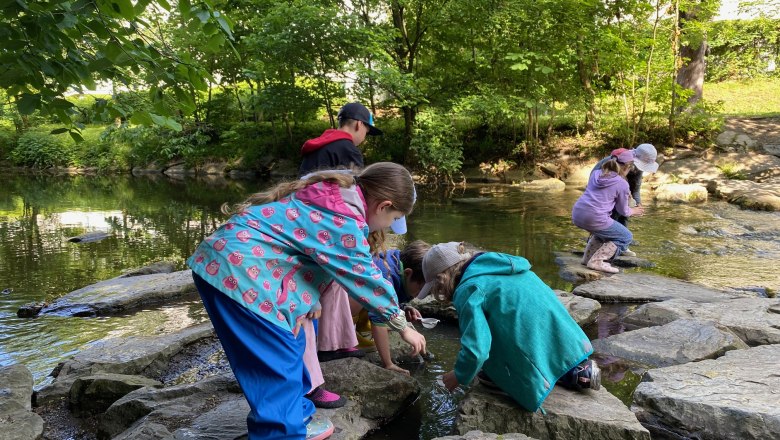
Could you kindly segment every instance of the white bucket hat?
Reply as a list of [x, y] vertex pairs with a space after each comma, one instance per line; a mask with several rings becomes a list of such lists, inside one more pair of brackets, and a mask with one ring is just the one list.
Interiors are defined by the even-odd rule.
[[655, 147], [651, 144], [646, 143], [638, 145], [633, 151], [634, 155], [634, 164], [641, 172], [654, 173], [658, 170], [659, 164], [656, 162], [657, 154]]

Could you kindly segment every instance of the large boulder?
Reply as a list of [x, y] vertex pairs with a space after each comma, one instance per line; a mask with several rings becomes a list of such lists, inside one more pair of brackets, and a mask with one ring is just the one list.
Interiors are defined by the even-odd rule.
[[571, 293], [593, 299], [602, 302], [616, 302], [641, 303], [681, 298], [696, 302], [713, 302], [744, 297], [736, 293], [717, 290], [691, 283], [658, 275], [643, 273], [621, 273], [577, 286]]
[[780, 376], [777, 372], [780, 355], [780, 345], [771, 345], [742, 350], [734, 350], [715, 360], [707, 360], [668, 367], [648, 371], [634, 393], [634, 410], [643, 425], [663, 438], [738, 439], [744, 440], [777, 438], [780, 431], [780, 406], [777, 401], [780, 388]]
[[533, 439], [523, 434], [513, 433], [502, 434], [484, 433], [481, 431], [476, 430], [474, 431], [470, 431], [463, 435], [457, 435], [438, 437], [432, 440], [533, 440]]
[[77, 416], [81, 416], [102, 413], [117, 400], [132, 391], [147, 386], [160, 388], [163, 384], [153, 379], [137, 375], [127, 375], [104, 373], [95, 375], [80, 377], [75, 380], [69, 392], [69, 405], [72, 413]]
[[[575, 283], [591, 281], [597, 280], [610, 275], [604, 272], [591, 269], [581, 263], [583, 251], [576, 251], [574, 252], [554, 252], [555, 262], [559, 267], [559, 276], [563, 279]], [[621, 255], [610, 260], [611, 264], [618, 267], [629, 268], [641, 267], [644, 268], [650, 268], [655, 267], [655, 264], [648, 260], [638, 257], [631, 257]]]
[[631, 325], [646, 326], [663, 325], [679, 319], [693, 319], [714, 321], [728, 328], [750, 346], [774, 344], [780, 344], [780, 298], [740, 298], [719, 302], [702, 303], [683, 299], [674, 299], [662, 302], [645, 304], [639, 307], [624, 318], [624, 322]]
[[20, 363], [7, 366], [0, 367], [0, 440], [36, 440], [42, 438], [44, 423], [42, 418], [37, 414], [31, 411], [31, 398], [33, 391], [33, 377], [29, 370]]
[[633, 413], [617, 398], [605, 390], [576, 392], [556, 386], [543, 404], [544, 412], [539, 411], [532, 413], [522, 409], [508, 397], [490, 393], [483, 385], [474, 385], [461, 403], [458, 417], [456, 421], [456, 432], [462, 435], [474, 430], [496, 433], [521, 433], [537, 439], [632, 439], [650, 440], [650, 434], [637, 420]]
[[741, 339], [726, 328], [713, 322], [687, 319], [680, 319], [665, 325], [635, 330], [592, 341], [595, 352], [601, 357], [617, 357], [651, 367], [662, 367], [706, 359], [716, 358], [731, 350], [749, 348]]

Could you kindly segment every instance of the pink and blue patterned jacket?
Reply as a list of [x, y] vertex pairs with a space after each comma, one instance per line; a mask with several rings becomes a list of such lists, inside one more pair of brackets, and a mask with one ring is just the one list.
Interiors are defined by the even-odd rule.
[[365, 218], [366, 202], [359, 187], [342, 188], [336, 183], [320, 182], [308, 186], [278, 201], [249, 207], [245, 211], [233, 216], [202, 242], [187, 261], [188, 266], [198, 275], [213, 286], [250, 310], [273, 323], [291, 331], [308, 312], [319, 307], [319, 296], [333, 280], [338, 281], [352, 297], [388, 321], [390, 328], [400, 331], [406, 326], [406, 321], [396, 302], [392, 284], [382, 276], [380, 269], [373, 263], [367, 239], [369, 229]]

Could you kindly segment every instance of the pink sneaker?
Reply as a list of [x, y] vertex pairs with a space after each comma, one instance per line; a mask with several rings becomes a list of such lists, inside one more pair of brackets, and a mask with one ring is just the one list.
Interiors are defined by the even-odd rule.
[[331, 421], [327, 418], [319, 415], [315, 413], [306, 425], [307, 432], [306, 436], [306, 440], [321, 440], [329, 438], [333, 434], [335, 427]]
[[306, 398], [312, 401], [317, 408], [331, 409], [343, 407], [348, 400], [344, 397], [318, 387], [308, 394], [305, 395]]

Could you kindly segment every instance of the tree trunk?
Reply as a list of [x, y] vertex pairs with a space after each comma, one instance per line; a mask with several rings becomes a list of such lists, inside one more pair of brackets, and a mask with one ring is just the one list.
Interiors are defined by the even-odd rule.
[[680, 56], [684, 63], [677, 73], [676, 80], [677, 84], [686, 89], [692, 90], [694, 94], [688, 98], [687, 107], [689, 108], [697, 103], [703, 97], [703, 86], [706, 67], [705, 57], [708, 46], [706, 41], [702, 41], [699, 47], [680, 46]]
[[592, 86], [591, 75], [592, 68], [589, 63], [586, 63], [586, 57], [584, 51], [583, 35], [578, 33], [576, 46], [577, 56], [577, 67], [579, 79], [585, 93], [586, 109], [584, 131], [588, 132], [593, 130], [595, 121], [595, 91]]

